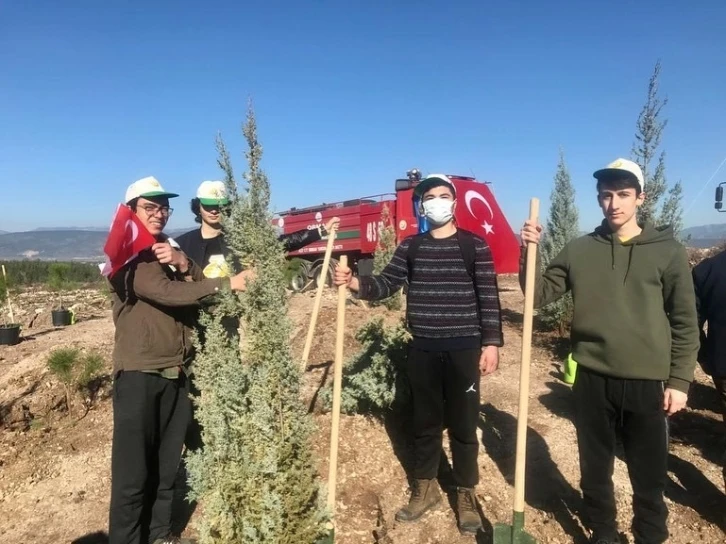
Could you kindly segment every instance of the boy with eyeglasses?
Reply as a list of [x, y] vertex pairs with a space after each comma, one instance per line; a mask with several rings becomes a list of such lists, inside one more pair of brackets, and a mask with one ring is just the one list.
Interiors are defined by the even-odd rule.
[[135, 182], [127, 188], [125, 202], [157, 241], [151, 248], [142, 252], [110, 279], [113, 296], [113, 318], [115, 326], [113, 402], [114, 422], [111, 468], [112, 477], [109, 522], [109, 544], [179, 544], [193, 542], [171, 535], [171, 519], [174, 485], [190, 414], [189, 390], [186, 369], [193, 356], [191, 332], [200, 305], [222, 289], [244, 290], [248, 274], [244, 272], [228, 278], [205, 279], [200, 267], [172, 245], [163, 231], [172, 212], [168, 200], [179, 195], [167, 192], [154, 177], [146, 177]]

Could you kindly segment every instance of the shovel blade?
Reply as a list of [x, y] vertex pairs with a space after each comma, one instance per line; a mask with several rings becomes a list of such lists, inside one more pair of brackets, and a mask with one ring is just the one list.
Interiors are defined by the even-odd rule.
[[493, 526], [493, 544], [513, 544], [513, 530], [512, 526], [507, 524], [498, 523]]
[[493, 544], [537, 544], [537, 542], [533, 536], [525, 532], [523, 528], [523, 523], [519, 523], [518, 516], [515, 515], [515, 525], [501, 524], [496, 524], [493, 529]]

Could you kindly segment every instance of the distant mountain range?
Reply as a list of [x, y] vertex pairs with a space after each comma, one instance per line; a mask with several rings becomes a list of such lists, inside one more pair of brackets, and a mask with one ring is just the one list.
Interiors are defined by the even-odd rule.
[[[76, 227], [67, 228], [40, 228], [25, 232], [8, 232], [0, 231], [0, 259], [11, 260], [35, 259], [46, 260], [72, 260], [96, 262], [103, 262], [105, 258], [103, 251], [108, 229], [97, 227], [88, 228]], [[726, 223], [690, 227], [684, 230], [681, 235], [687, 246], [697, 248], [707, 248], [715, 246], [726, 240]], [[196, 228], [191, 227], [170, 230], [168, 234], [173, 237]]]
[[35, 232], [58, 231], [80, 231], [103, 232], [107, 232], [109, 228], [97, 227], [39, 227], [28, 232]]
[[709, 248], [721, 244], [726, 238], [726, 223], [719, 223], [692, 227], [684, 229], [681, 234], [682, 239], [687, 240], [686, 245], [690, 247], [699, 248]]
[[[31, 231], [7, 233], [0, 233], [0, 259], [11, 260], [20, 260], [27, 259], [100, 262], [105, 260], [103, 249], [106, 240], [108, 228], [42, 228]], [[194, 228], [172, 229], [167, 233], [171, 236], [177, 236]]]

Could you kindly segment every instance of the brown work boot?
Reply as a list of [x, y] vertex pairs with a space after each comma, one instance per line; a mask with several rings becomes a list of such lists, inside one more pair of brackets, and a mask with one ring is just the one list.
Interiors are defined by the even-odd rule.
[[399, 510], [395, 516], [395, 520], [403, 522], [409, 522], [418, 520], [423, 514], [437, 505], [442, 500], [436, 483], [434, 479], [414, 479], [412, 487], [412, 493], [408, 505]]
[[457, 487], [457, 509], [459, 530], [463, 533], [467, 533], [476, 534], [482, 527], [482, 522], [479, 513], [477, 509], [475, 493], [473, 488], [467, 488]]

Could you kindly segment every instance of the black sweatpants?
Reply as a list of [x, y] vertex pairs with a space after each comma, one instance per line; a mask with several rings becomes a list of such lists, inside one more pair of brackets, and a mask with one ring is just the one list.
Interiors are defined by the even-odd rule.
[[182, 372], [178, 379], [168, 379], [158, 375], [134, 371], [122, 371], [116, 376], [113, 389], [114, 422], [111, 469], [112, 478], [109, 523], [109, 544], [144, 544], [169, 535], [170, 530], [174, 484], [190, 416], [190, 405], [187, 377]]
[[413, 477], [417, 479], [436, 479], [439, 467], [444, 426], [448, 427], [452, 454], [453, 474], [457, 486], [472, 488], [478, 483], [478, 467], [477, 458], [479, 445], [476, 433], [480, 407], [479, 384], [480, 377], [479, 364], [481, 349], [439, 352], [424, 351], [410, 347], [406, 366], [412, 397], [415, 462]]
[[661, 544], [668, 539], [667, 520], [668, 512], [664, 500], [664, 492], [667, 479], [667, 458], [668, 452], [666, 418], [663, 408], [663, 382], [652, 380], [619, 379], [602, 375], [580, 366], [573, 389], [581, 474], [581, 487], [584, 499], [584, 511], [590, 528], [598, 535], [609, 537], [617, 534], [616, 507], [612, 478], [617, 431], [621, 433], [628, 471], [633, 490], [633, 514], [632, 531], [636, 544]]

